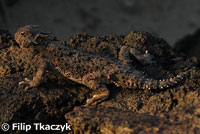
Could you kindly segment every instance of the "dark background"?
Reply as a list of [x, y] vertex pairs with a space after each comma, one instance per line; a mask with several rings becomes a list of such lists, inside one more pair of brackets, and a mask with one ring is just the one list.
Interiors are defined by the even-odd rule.
[[168, 0], [166, 1], [160, 0], [90, 0], [0, 0], [0, 29], [7, 29], [12, 33], [16, 31], [18, 27], [28, 24], [39, 24], [42, 29], [53, 33], [60, 39], [66, 40], [73, 35], [78, 32], [88, 32], [89, 34], [96, 35], [121, 34], [125, 35], [131, 31], [136, 30], [146, 31], [150, 32], [159, 37], [161, 37], [168, 41], [170, 45], [174, 46], [174, 43], [186, 35], [192, 33], [200, 27], [200, 0]]

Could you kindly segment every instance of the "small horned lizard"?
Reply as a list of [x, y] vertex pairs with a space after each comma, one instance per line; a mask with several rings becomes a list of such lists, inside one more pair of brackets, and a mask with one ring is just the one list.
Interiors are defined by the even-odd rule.
[[[132, 66], [129, 65], [130, 60], [129, 56], [133, 51], [131, 47], [125, 46], [121, 48], [120, 55], [120, 60], [109, 59], [99, 55], [92, 54], [71, 48], [70, 46], [65, 46], [61, 44], [56, 41], [48, 40], [49, 33], [43, 33], [38, 30], [38, 26], [34, 25], [28, 25], [18, 29], [18, 30], [15, 34], [15, 39], [16, 41], [24, 51], [29, 51], [37, 59], [38, 65], [38, 70], [36, 74], [32, 80], [26, 78], [24, 81], [19, 82], [19, 85], [24, 84], [28, 84], [26, 90], [30, 88], [36, 87], [42, 82], [45, 77], [46, 71], [54, 71], [58, 72], [67, 78], [73, 81], [84, 85], [91, 89], [100, 91], [100, 93], [95, 95], [91, 98], [87, 100], [87, 105], [97, 104], [105, 100], [110, 96], [110, 92], [106, 85], [114, 83], [116, 86], [120, 86], [124, 88], [139, 89], [161, 89], [169, 87], [174, 85], [179, 82], [191, 72], [195, 68], [192, 68], [187, 71], [181, 73], [174, 77], [160, 80], [150, 78], [142, 72], [139, 71]], [[151, 60], [147, 52], [147, 57], [145, 60], [145, 56], [139, 56], [141, 62], [151, 64]]]

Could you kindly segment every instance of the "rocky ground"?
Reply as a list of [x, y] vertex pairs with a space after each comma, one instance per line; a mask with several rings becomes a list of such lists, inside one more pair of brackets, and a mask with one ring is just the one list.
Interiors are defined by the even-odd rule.
[[[65, 131], [64, 133], [84, 134], [89, 133], [93, 134], [97, 133], [112, 134], [131, 134], [136, 133], [140, 134], [147, 133], [158, 134], [156, 133], [193, 134], [200, 133], [200, 98], [199, 85], [200, 79], [199, 60], [195, 57], [189, 58], [183, 54], [171, 48], [163, 39], [157, 38], [146, 32], [131, 32], [125, 36], [114, 35], [106, 36], [94, 36], [84, 33], [79, 33], [70, 38], [68, 41], [59, 41], [64, 45], [70, 45], [76, 49], [90, 53], [96, 53], [102, 56], [106, 56], [109, 58], [118, 58], [119, 48], [124, 45], [130, 45], [138, 48], [144, 52], [147, 50], [155, 57], [156, 65], [144, 66], [140, 64], [137, 60], [132, 57], [132, 63], [137, 69], [145, 72], [150, 76], [156, 79], [173, 76], [192, 67], [196, 67], [182, 82], [170, 88], [162, 90], [143, 90], [139, 89], [135, 90], [127, 89], [123, 89], [114, 85], [107, 85], [112, 94], [109, 99], [95, 107], [84, 107], [87, 98], [90, 98], [96, 91], [91, 90], [84, 86], [76, 83], [67, 79], [62, 76], [55, 76], [48, 73], [49, 79], [45, 82], [41, 83], [39, 87], [24, 91], [24, 86], [18, 86], [18, 82], [22, 80], [26, 77], [30, 78], [35, 74], [36, 70], [34, 63], [29, 62], [30, 55], [22, 56], [21, 54], [22, 50], [17, 44], [9, 32], [1, 30], [0, 33], [0, 125], [5, 122], [11, 124], [15, 122], [19, 123], [21, 122], [31, 124], [38, 122], [49, 124], [61, 124], [70, 123], [72, 131]], [[10, 131], [7, 133], [25, 133], [25, 131]], [[55, 134], [60, 133], [60, 131], [48, 131], [47, 133]], [[37, 131], [37, 133], [42, 133], [42, 131]], [[29, 133], [35, 133], [34, 131]]]

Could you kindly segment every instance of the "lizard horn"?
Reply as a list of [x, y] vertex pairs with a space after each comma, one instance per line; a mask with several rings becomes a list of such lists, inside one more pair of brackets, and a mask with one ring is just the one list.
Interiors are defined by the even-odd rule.
[[42, 37], [46, 37], [50, 35], [51, 34], [53, 33], [49, 32], [41, 32], [39, 36]]
[[36, 41], [38, 37], [48, 37], [49, 35], [49, 33], [40, 33], [36, 34], [36, 35], [32, 40], [33, 43], [38, 44], [37, 41]]

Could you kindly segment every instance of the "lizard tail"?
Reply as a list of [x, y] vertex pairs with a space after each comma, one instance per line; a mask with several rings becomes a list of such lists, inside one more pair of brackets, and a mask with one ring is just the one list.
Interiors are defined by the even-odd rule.
[[174, 77], [169, 78], [165, 79], [158, 80], [154, 79], [150, 79], [146, 78], [147, 77], [143, 75], [140, 79], [136, 79], [131, 77], [131, 79], [129, 76], [129, 80], [126, 83], [125, 85], [129, 88], [133, 88], [135, 89], [137, 88], [142, 89], [146, 89], [150, 90], [155, 89], [163, 89], [171, 87], [175, 85], [180, 82], [190, 74], [190, 72], [194, 70], [196, 68], [194, 67], [184, 72], [178, 74]]

